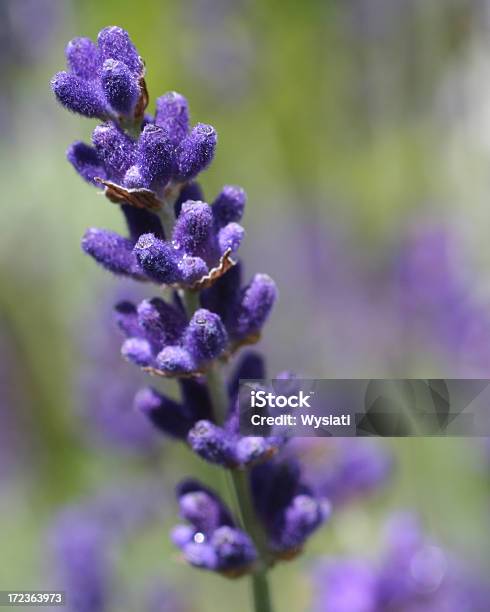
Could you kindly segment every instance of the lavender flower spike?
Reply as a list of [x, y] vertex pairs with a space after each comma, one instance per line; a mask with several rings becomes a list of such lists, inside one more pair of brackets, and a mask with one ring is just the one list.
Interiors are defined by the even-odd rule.
[[210, 205], [195, 178], [213, 161], [217, 140], [215, 128], [202, 122], [190, 127], [188, 100], [174, 91], [157, 98], [155, 115], [144, 114], [148, 99], [144, 77], [144, 65], [126, 31], [114, 26], [101, 30], [96, 44], [87, 39], [74, 39], [66, 49], [68, 71], [56, 74], [51, 84], [56, 97], [68, 110], [103, 120], [93, 131], [92, 145], [76, 142], [67, 151], [69, 161], [84, 180], [103, 189], [107, 200], [120, 205], [127, 225], [127, 237], [104, 229], [89, 228], [82, 241], [82, 249], [111, 273], [157, 284], [168, 295], [133, 303], [125, 299], [116, 306], [115, 319], [125, 338], [121, 348], [122, 356], [147, 373], [178, 379], [180, 398], [170, 397], [153, 387], [144, 387], [134, 397], [134, 409], [160, 432], [182, 442], [203, 459], [231, 471], [239, 523], [215, 493], [195, 480], [186, 480], [178, 489], [180, 513], [185, 522], [174, 529], [171, 538], [189, 564], [231, 577], [251, 574], [257, 611], [272, 612], [266, 572], [273, 564], [299, 555], [306, 541], [331, 515], [331, 501], [306, 480], [295, 458], [282, 451], [286, 439], [279, 436], [251, 437], [240, 434], [239, 379], [264, 379], [265, 371], [261, 356], [247, 353], [225, 382], [220, 370], [242, 346], [257, 342], [277, 298], [277, 288], [269, 275], [258, 273], [243, 287], [241, 264], [234, 259], [245, 234], [240, 224], [246, 201], [245, 192], [237, 186], [226, 185]]

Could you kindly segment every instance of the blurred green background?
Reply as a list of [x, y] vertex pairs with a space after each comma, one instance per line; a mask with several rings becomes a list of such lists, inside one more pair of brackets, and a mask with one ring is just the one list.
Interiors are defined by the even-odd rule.
[[[1, 346], [3, 364], [0, 469], [0, 589], [50, 588], [45, 538], [52, 518], [62, 505], [88, 497], [111, 482], [143, 477], [150, 470], [169, 486], [169, 507], [165, 521], [142, 535], [121, 555], [121, 572], [137, 584], [143, 584], [149, 570], [168, 584], [187, 591], [200, 610], [247, 609], [246, 582], [234, 583], [184, 567], [168, 542], [167, 530], [176, 521], [171, 491], [181, 475], [199, 473], [215, 482], [219, 475], [175, 444], [165, 443], [158, 464], [89, 444], [77, 412], [80, 372], [88, 365], [83, 346], [94, 316], [109, 305], [118, 285], [81, 253], [78, 242], [88, 226], [124, 229], [119, 211], [76, 176], [63, 154], [73, 139], [89, 140], [93, 123], [69, 114], [56, 105], [48, 84], [53, 73], [64, 68], [63, 51], [67, 41], [76, 36], [94, 37], [103, 26], [117, 24], [127, 29], [146, 63], [151, 100], [170, 89], [185, 93], [191, 104], [192, 120], [212, 123], [219, 132], [217, 159], [201, 180], [211, 200], [225, 182], [242, 185], [248, 193], [244, 255], [248, 275], [263, 270], [277, 280], [281, 295], [261, 346], [267, 354], [270, 374], [288, 368], [308, 377], [458, 376], [461, 372], [436, 353], [416, 352], [408, 356], [392, 314], [397, 312], [384, 280], [407, 228], [436, 219], [453, 228], [465, 254], [463, 272], [472, 278], [471, 293], [484, 307], [490, 288], [490, 250], [488, 246], [490, 175], [490, 3], [485, 0], [343, 0], [286, 0], [86, 1], [82, 2], [1, 0], [1, 34], [0, 179], [3, 212], [0, 225], [0, 324], [5, 341]], [[488, 569], [490, 555], [488, 523], [490, 469], [483, 444], [476, 440], [420, 439], [386, 442], [397, 459], [394, 481], [377, 496], [338, 515], [308, 546], [304, 558], [273, 571], [273, 587], [281, 610], [305, 610], [309, 596], [308, 573], [312, 559], [321, 554], [376, 551], [380, 522], [391, 509], [415, 507], [440, 540]], [[113, 367], [109, 357], [96, 365], [99, 371]]]

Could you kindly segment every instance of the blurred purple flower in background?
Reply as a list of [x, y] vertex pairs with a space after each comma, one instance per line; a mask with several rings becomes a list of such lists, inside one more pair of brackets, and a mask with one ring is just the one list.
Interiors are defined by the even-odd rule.
[[419, 220], [418, 224], [407, 232], [399, 250], [395, 266], [395, 288], [404, 340], [416, 355], [428, 349], [435, 359], [439, 359], [446, 370], [445, 375], [465, 377], [484, 377], [490, 374], [490, 307], [476, 295], [473, 288], [476, 275], [470, 268], [470, 263], [456, 232], [445, 226]]
[[490, 594], [472, 570], [464, 566], [448, 552], [436, 544], [424, 534], [416, 517], [411, 514], [400, 514], [392, 519], [388, 526], [386, 549], [380, 562], [374, 563], [366, 559], [327, 559], [318, 565], [315, 576], [316, 590], [313, 607], [314, 612], [405, 612], [483, 612], [487, 610]]
[[126, 541], [144, 529], [163, 520], [167, 509], [164, 487], [156, 481], [141, 481], [136, 484], [127, 483], [119, 488], [108, 489], [92, 498], [65, 508], [54, 518], [48, 534], [48, 545], [51, 552], [55, 577], [59, 588], [66, 592], [66, 605], [70, 612], [102, 612], [113, 608], [117, 600], [124, 601], [126, 588], [117, 575], [117, 560]]
[[83, 331], [77, 330], [75, 341], [80, 350], [80, 366], [75, 383], [78, 408], [89, 438], [93, 442], [102, 447], [149, 456], [155, 455], [162, 447], [161, 438], [143, 415], [134, 409], [133, 398], [136, 391], [143, 383], [145, 378], [138, 370], [130, 366], [114, 348], [121, 341], [113, 315], [113, 304], [122, 294], [135, 296], [139, 295], [133, 288], [121, 287], [117, 291], [103, 293], [97, 301], [99, 306], [84, 324]]
[[[53, 35], [64, 18], [69, 3], [62, 0], [3, 0], [0, 4], [0, 78], [2, 85], [0, 93], [0, 125], [3, 134], [8, 134], [11, 127], [11, 114], [15, 96], [14, 88], [17, 81], [19, 72], [28, 67], [42, 62], [54, 39]], [[33, 27], [33, 14], [36, 14], [35, 27]]]
[[292, 438], [281, 452], [281, 456], [296, 457], [301, 461], [304, 481], [314, 490], [317, 495], [326, 497], [335, 506], [340, 506], [344, 504], [362, 499], [379, 490], [389, 482], [392, 474], [393, 460], [391, 453], [383, 441], [351, 438]]

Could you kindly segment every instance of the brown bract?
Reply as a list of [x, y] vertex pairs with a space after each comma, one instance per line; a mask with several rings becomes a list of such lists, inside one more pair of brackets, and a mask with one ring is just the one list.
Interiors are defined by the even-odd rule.
[[128, 189], [117, 184], [111, 181], [106, 180], [96, 176], [94, 180], [104, 186], [104, 194], [112, 203], [121, 204], [127, 204], [138, 208], [156, 212], [160, 210], [162, 206], [162, 202], [158, 199], [153, 191], [143, 188], [138, 188]]

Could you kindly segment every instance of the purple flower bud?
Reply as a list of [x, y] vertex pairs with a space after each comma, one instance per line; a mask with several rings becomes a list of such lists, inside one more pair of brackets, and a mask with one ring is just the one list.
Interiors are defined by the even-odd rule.
[[123, 182], [126, 188], [131, 189], [139, 188], [144, 184], [144, 179], [139, 167], [136, 165], [132, 165], [134, 166], [129, 167], [124, 177]]
[[73, 112], [91, 118], [104, 118], [106, 114], [104, 101], [98, 86], [93, 82], [87, 81], [72, 73], [60, 72], [55, 75], [51, 81], [51, 87], [58, 100], [64, 107]]
[[87, 38], [79, 37], [71, 40], [68, 44], [65, 50], [65, 54], [70, 72], [83, 79], [90, 80], [96, 78], [99, 67], [99, 56], [97, 47], [94, 42]]
[[203, 202], [187, 201], [182, 206], [181, 211], [174, 228], [173, 235], [174, 243], [178, 248], [182, 248], [187, 254], [204, 258], [208, 255], [211, 249], [213, 234], [213, 221], [211, 209], [209, 205]]
[[274, 282], [267, 274], [256, 274], [249, 285], [244, 290], [240, 305], [237, 319], [236, 330], [237, 336], [244, 337], [259, 331], [265, 322], [272, 308], [277, 297], [277, 290]]
[[194, 314], [186, 330], [184, 338], [184, 345], [197, 363], [205, 362], [214, 359], [220, 355], [226, 346], [228, 340], [226, 331], [218, 315], [205, 309], [199, 309]]
[[211, 495], [206, 490], [198, 490], [186, 493], [179, 498], [180, 516], [192, 524], [196, 530], [204, 534], [212, 533], [216, 529], [222, 524], [222, 504], [217, 498]]
[[233, 463], [234, 455], [233, 451], [234, 447], [235, 438], [222, 428], [215, 425], [209, 421], [205, 420], [201, 420], [196, 423], [194, 427], [190, 430], [187, 440], [194, 452], [206, 460], [215, 464], [228, 466]]
[[230, 222], [219, 231], [218, 238], [219, 248], [221, 255], [230, 248], [233, 253], [237, 251], [243, 239], [245, 232], [242, 226], [234, 222]]
[[195, 531], [191, 526], [181, 524], [173, 528], [171, 532], [171, 540], [177, 547], [181, 548], [185, 545], [192, 541]]
[[127, 66], [122, 62], [108, 58], [104, 63], [101, 76], [102, 87], [107, 101], [115, 112], [128, 116], [132, 116], [140, 94], [139, 85], [137, 79]]
[[239, 262], [229, 270], [215, 282], [212, 286], [201, 293], [201, 305], [211, 311], [219, 314], [227, 329], [232, 329], [234, 325], [239, 304], [240, 296], [240, 289], [242, 273], [242, 266]]
[[[186, 498], [185, 509], [182, 516], [191, 522], [198, 531], [207, 534], [222, 525], [234, 526], [234, 522], [228, 510], [222, 501], [216, 493], [196, 480], [188, 479], [180, 483], [177, 488], [177, 494], [182, 513], [181, 499]], [[197, 497], [188, 497], [190, 494]]]
[[175, 148], [180, 143], [187, 134], [189, 129], [189, 114], [188, 103], [185, 97], [175, 92], [168, 92], [156, 100], [155, 124], [165, 129], [172, 144]]
[[141, 267], [150, 279], [159, 283], [166, 284], [170, 284], [178, 281], [178, 277], [177, 256], [174, 249], [169, 243], [157, 238], [152, 234], [143, 234], [139, 239], [134, 248], [134, 253]]
[[110, 180], [120, 182], [129, 167], [132, 163], [134, 154], [134, 143], [129, 137], [112, 123], [106, 123], [95, 128], [92, 135], [92, 141], [99, 157], [104, 163], [107, 175]]
[[194, 415], [194, 423], [202, 419], [210, 419], [213, 411], [211, 402], [207, 387], [202, 381], [192, 378], [182, 379], [180, 382], [182, 401], [190, 412]]
[[213, 158], [217, 141], [217, 134], [213, 127], [205, 124], [199, 123], [193, 128], [191, 132], [182, 142], [178, 148], [177, 153], [177, 167], [178, 175], [181, 180], [190, 180], [206, 168], [211, 162]]
[[296, 550], [300, 547], [306, 538], [326, 520], [330, 513], [330, 508], [326, 501], [314, 498], [302, 481], [299, 466], [295, 461], [268, 461], [252, 468], [252, 490], [255, 507], [258, 514], [266, 527], [271, 547], [279, 553], [285, 553]]
[[127, 32], [121, 28], [116, 26], [109, 26], [100, 31], [97, 40], [102, 62], [109, 59], [117, 60], [123, 62], [135, 76], [143, 75], [144, 67], [140, 57]]
[[166, 346], [157, 356], [156, 361], [158, 369], [170, 375], [188, 374], [196, 370], [196, 363], [188, 351], [179, 346]]
[[97, 177], [102, 178], [106, 178], [106, 172], [96, 150], [88, 145], [78, 140], [69, 147], [66, 154], [68, 160], [83, 179], [91, 183], [95, 183], [94, 179]]
[[137, 312], [135, 305], [128, 301], [121, 301], [114, 308], [114, 316], [116, 323], [121, 331], [128, 337], [136, 337], [142, 334], [139, 326]]
[[101, 265], [115, 274], [126, 275], [141, 279], [142, 273], [137, 260], [133, 252], [133, 245], [131, 241], [111, 231], [94, 228], [87, 230], [82, 240], [82, 249], [96, 260]]
[[137, 156], [137, 165], [143, 180], [143, 186], [155, 189], [161, 188], [167, 183], [171, 176], [174, 160], [174, 151], [171, 143], [165, 130], [157, 126], [151, 125], [146, 125], [139, 138]]
[[151, 388], [144, 388], [137, 393], [134, 400], [134, 405], [135, 409], [145, 415], [150, 421], [155, 428], [164, 433], [175, 438], [184, 440], [194, 423], [192, 412], [188, 410], [186, 406], [180, 404]]
[[257, 552], [249, 536], [241, 530], [227, 526], [222, 526], [214, 531], [210, 543], [216, 553], [217, 559], [217, 563], [216, 568], [220, 571], [228, 571], [248, 567], [257, 559]]
[[152, 365], [153, 361], [153, 356], [150, 343], [146, 339], [138, 337], [127, 338], [121, 347], [121, 352], [124, 357], [130, 361], [141, 367], [147, 367]]
[[178, 198], [175, 204], [175, 215], [177, 218], [180, 214], [183, 203], [184, 203], [190, 200], [195, 201], [204, 201], [204, 197], [203, 192], [200, 186], [197, 182], [189, 182], [184, 185], [181, 190]]
[[[185, 546], [182, 551], [185, 559], [188, 563], [196, 567], [213, 571], [218, 569], [218, 562], [217, 553], [211, 545], [206, 543], [191, 542]], [[199, 538], [198, 534], [195, 535]]]
[[182, 282], [190, 285], [199, 280], [208, 273], [208, 268], [204, 260], [199, 257], [193, 257], [184, 255], [184, 256], [178, 265], [179, 272]]
[[215, 221], [220, 228], [231, 222], [238, 222], [242, 218], [246, 200], [246, 194], [244, 190], [237, 186], [225, 185], [222, 190], [213, 203], [212, 208]]
[[249, 351], [242, 356], [230, 378], [228, 386], [228, 391], [230, 396], [233, 397], [238, 394], [240, 379], [245, 380], [260, 380], [266, 378], [265, 364], [262, 356], [258, 353], [251, 351]]
[[264, 437], [245, 436], [238, 439], [234, 448], [234, 455], [236, 463], [240, 465], [246, 465], [260, 461], [267, 458], [276, 452], [276, 451], [282, 443], [279, 439]]
[[300, 494], [295, 496], [285, 512], [284, 528], [281, 537], [283, 547], [287, 549], [291, 549], [301, 545], [313, 531], [317, 529], [329, 516], [331, 512], [330, 506], [325, 502], [321, 503], [309, 495]]
[[139, 325], [144, 331], [148, 340], [157, 346], [162, 346], [166, 344], [172, 344], [176, 342], [183, 331], [185, 326], [185, 319], [183, 313], [160, 298], [154, 298], [150, 300], [145, 300], [140, 303], [137, 310]]

